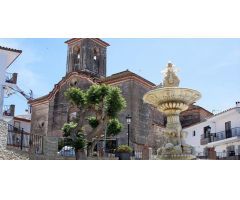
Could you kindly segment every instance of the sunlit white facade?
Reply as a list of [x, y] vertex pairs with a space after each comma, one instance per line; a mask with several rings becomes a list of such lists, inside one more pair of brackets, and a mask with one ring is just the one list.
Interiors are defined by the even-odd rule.
[[194, 147], [194, 151], [196, 155], [208, 157], [212, 152], [212, 156], [218, 158], [233, 156], [237, 156], [240, 155], [240, 103], [236, 101], [236, 106], [225, 111], [215, 115], [209, 118], [202, 122], [186, 128], [183, 130], [188, 133], [186, 139], [186, 143]]
[[[14, 85], [16, 85], [17, 74], [7, 74], [7, 70], [9, 67], [17, 58], [22, 52], [21, 50], [12, 49], [0, 46], [0, 119], [3, 119], [4, 113], [4, 90], [8, 89], [7, 88], [6, 86], [10, 86], [14, 87]], [[8, 113], [7, 111], [6, 113]]]

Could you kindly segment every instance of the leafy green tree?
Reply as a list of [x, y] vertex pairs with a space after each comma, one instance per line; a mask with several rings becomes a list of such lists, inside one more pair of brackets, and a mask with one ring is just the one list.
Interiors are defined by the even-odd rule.
[[74, 122], [66, 123], [63, 128], [64, 136], [70, 138], [72, 142], [75, 149], [79, 148], [81, 149], [85, 147], [81, 141], [88, 141], [93, 149], [97, 142], [96, 138], [102, 139], [106, 131], [108, 137], [116, 135], [121, 132], [122, 128], [122, 124], [118, 121], [118, 115], [126, 106], [126, 102], [121, 93], [121, 90], [117, 87], [115, 87], [103, 84], [104, 85], [93, 84], [89, 89], [84, 91], [79, 88], [73, 87], [68, 89], [65, 93], [65, 95], [73, 107], [77, 108], [77, 120]]

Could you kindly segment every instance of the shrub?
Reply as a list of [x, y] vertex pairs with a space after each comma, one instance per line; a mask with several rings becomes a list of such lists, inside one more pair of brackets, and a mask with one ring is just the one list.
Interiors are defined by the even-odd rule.
[[64, 137], [66, 137], [70, 136], [71, 132], [76, 128], [78, 124], [73, 122], [69, 122], [71, 123], [65, 123], [62, 129], [62, 130], [64, 133]]
[[122, 128], [122, 125], [117, 118], [116, 118], [109, 120], [109, 121], [107, 129], [107, 135], [110, 136], [114, 136], [121, 132]]
[[92, 128], [96, 128], [99, 124], [99, 122], [96, 117], [90, 117], [86, 120], [88, 120], [89, 124]]
[[130, 153], [134, 150], [132, 148], [127, 145], [120, 145], [119, 147], [118, 145], [117, 152], [120, 153]]

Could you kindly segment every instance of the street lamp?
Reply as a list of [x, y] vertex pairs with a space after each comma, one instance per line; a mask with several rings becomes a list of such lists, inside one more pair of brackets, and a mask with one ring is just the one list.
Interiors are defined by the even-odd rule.
[[126, 119], [128, 126], [128, 147], [129, 145], [130, 131], [130, 126], [132, 117], [128, 114], [126, 117]]

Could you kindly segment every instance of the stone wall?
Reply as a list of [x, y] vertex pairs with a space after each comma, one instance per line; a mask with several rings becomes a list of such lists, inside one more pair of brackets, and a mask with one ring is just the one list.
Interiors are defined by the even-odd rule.
[[68, 109], [70, 108], [69, 103], [64, 94], [67, 90], [69, 88], [73, 86], [73, 85], [80, 88], [84, 90], [88, 89], [92, 84], [88, 79], [79, 77], [72, 77], [69, 82], [66, 82], [60, 89], [56, 94], [49, 104], [48, 121], [47, 137], [48, 136], [53, 136], [60, 137], [62, 136], [62, 132], [61, 130], [63, 126], [69, 119], [70, 110]]
[[198, 123], [202, 121], [206, 118], [212, 116], [213, 114], [199, 106], [195, 105], [190, 105], [188, 109], [180, 114], [180, 120], [183, 128], [187, 127], [194, 124]]
[[0, 121], [0, 160], [27, 160], [28, 158], [28, 153], [12, 148], [7, 148], [7, 123], [1, 120]]
[[29, 151], [29, 155], [31, 160], [54, 160], [58, 159], [57, 156], [58, 158], [57, 152], [58, 154], [58, 137], [47, 136], [43, 136], [43, 141], [42, 145], [43, 149], [38, 153], [35, 152], [36, 148], [33, 146], [30, 147]]
[[[94, 74], [101, 76], [106, 76], [106, 53], [107, 49], [90, 39], [85, 38], [87, 39], [81, 40], [70, 45], [69, 44], [68, 55], [68, 68], [67, 73], [74, 71], [78, 71], [85, 70], [93, 73]], [[95, 57], [96, 59], [93, 58]]]
[[36, 105], [35, 104], [32, 108], [31, 125], [31, 133], [34, 134], [42, 135], [46, 135], [48, 130], [48, 121], [49, 103], [47, 102], [42, 104]]
[[112, 84], [112, 86], [117, 86], [122, 90], [122, 94], [127, 102], [127, 106], [125, 110], [121, 112], [119, 116], [120, 120], [123, 125], [123, 130], [118, 136], [118, 140], [119, 144], [127, 144], [127, 137], [128, 127], [126, 121], [126, 117], [129, 113], [132, 117], [132, 121], [130, 127], [130, 142], [135, 143], [142, 145], [147, 143], [148, 137], [150, 135], [155, 131], [153, 125], [156, 124], [164, 125], [164, 116], [158, 111], [150, 105], [143, 102], [143, 98], [144, 94], [150, 90], [149, 88], [134, 80], [129, 80], [115, 84]]
[[2, 149], [5, 149], [7, 144], [7, 123], [1, 120], [0, 121], [0, 146], [1, 144], [0, 148]]

